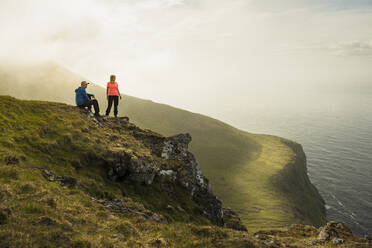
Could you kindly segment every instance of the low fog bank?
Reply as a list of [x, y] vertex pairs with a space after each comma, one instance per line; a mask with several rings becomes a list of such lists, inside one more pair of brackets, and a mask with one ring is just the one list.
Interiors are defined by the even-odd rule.
[[[239, 117], [254, 109], [259, 111], [309, 108], [340, 102], [350, 94], [371, 94], [372, 67], [372, 35], [369, 25], [372, 21], [372, 12], [369, 4], [357, 0], [355, 5], [340, 5], [335, 1], [324, 4], [320, 1], [311, 2], [306, 0], [296, 2], [286, 0], [279, 6], [275, 1], [211, 0], [191, 1], [175, 0], [152, 0], [110, 1], [88, 0], [78, 1], [18, 1], [3, 0], [0, 4], [0, 27], [2, 31], [0, 53], [0, 69], [14, 75], [14, 80], [33, 90], [29, 85], [38, 80], [38, 70], [50, 70], [40, 74], [71, 85], [72, 91], [71, 99], [54, 99], [65, 102], [73, 102], [73, 89], [83, 77], [103, 87], [111, 74], [117, 74], [121, 92], [212, 116], [237, 125]], [[62, 77], [45, 64], [57, 64], [74, 73], [72, 77]], [[37, 89], [34, 93], [35, 98], [43, 95], [43, 89]], [[34, 67], [35, 73], [26, 73]]]

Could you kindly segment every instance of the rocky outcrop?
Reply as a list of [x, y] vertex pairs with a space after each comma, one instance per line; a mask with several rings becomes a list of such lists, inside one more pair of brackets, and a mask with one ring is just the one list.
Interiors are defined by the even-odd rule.
[[123, 151], [111, 154], [114, 159], [112, 161], [107, 174], [110, 179], [114, 181], [129, 180], [139, 183], [143, 183], [147, 185], [151, 185], [156, 175], [159, 171], [159, 167], [157, 165], [154, 161], [148, 161], [144, 159], [140, 159], [135, 156], [131, 156]]
[[330, 222], [329, 222], [324, 226], [320, 228], [320, 231], [317, 239], [321, 241], [328, 241], [333, 240], [331, 241], [335, 244], [341, 244], [344, 242], [343, 239], [352, 237], [353, 236], [351, 231], [345, 224], [332, 221]]
[[71, 177], [59, 176], [58, 176], [53, 172], [49, 170], [44, 170], [43, 169], [42, 174], [44, 177], [46, 179], [51, 182], [55, 182], [61, 185], [62, 186], [66, 186], [72, 188], [81, 188], [78, 184], [76, 179]]
[[173, 168], [163, 168], [160, 162], [149, 160], [128, 154], [123, 151], [112, 153], [109, 157], [113, 158], [108, 167], [107, 175], [111, 180], [116, 181], [128, 180], [133, 182], [151, 185], [157, 176], [160, 182], [164, 181], [177, 183], [189, 192], [192, 198], [201, 208], [204, 216], [208, 218], [213, 224], [220, 226], [224, 225], [222, 204], [211, 191], [209, 181], [204, 176], [193, 154], [188, 151], [188, 145], [191, 141], [191, 136], [188, 134], [181, 134], [167, 138], [154, 135], [143, 135], [143, 131], [138, 129], [133, 135], [147, 146], [151, 150], [153, 154], [164, 160], [172, 161], [182, 164]]
[[167, 221], [164, 217], [146, 209], [141, 205], [142, 209], [136, 209], [131, 206], [125, 200], [119, 199], [108, 200], [106, 199], [97, 199], [91, 196], [91, 200], [100, 204], [104, 206], [105, 208], [114, 213], [121, 214], [133, 214], [141, 217], [145, 220], [151, 220], [157, 222], [166, 223]]
[[183, 162], [185, 164], [176, 173], [176, 179], [181, 185], [189, 191], [194, 201], [198, 203], [203, 209], [203, 213], [213, 224], [221, 226], [224, 225], [222, 204], [211, 191], [209, 181], [204, 177], [200, 168], [193, 154], [188, 151], [188, 146], [192, 139], [189, 134], [180, 134], [165, 139], [163, 148], [161, 153], [161, 157], [168, 160], [174, 160]]

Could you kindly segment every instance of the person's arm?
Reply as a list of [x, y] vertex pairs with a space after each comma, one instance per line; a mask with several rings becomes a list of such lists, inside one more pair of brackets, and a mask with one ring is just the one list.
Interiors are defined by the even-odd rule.
[[83, 88], [82, 87], [82, 92], [83, 98], [87, 99], [85, 100], [90, 100], [90, 99], [87, 93], [86, 94], [86, 90]]
[[89, 99], [94, 98], [95, 98], [94, 94], [91, 94], [87, 93], [87, 95]]
[[119, 88], [118, 86], [118, 90], [119, 98], [122, 99], [121, 92], [120, 94]]
[[108, 101], [108, 97], [109, 87], [107, 87], [106, 93], [106, 97]]

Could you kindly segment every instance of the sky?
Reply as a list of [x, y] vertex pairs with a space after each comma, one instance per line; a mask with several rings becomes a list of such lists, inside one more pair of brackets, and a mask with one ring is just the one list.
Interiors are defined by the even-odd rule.
[[372, 0], [200, 0], [82, 0], [78, 1], [26, 0], [0, 0], [0, 64], [32, 64], [44, 61], [53, 61], [87, 78], [91, 81], [104, 86], [110, 75], [115, 73], [122, 93], [156, 101], [226, 120], [226, 116], [241, 115], [248, 108], [260, 109], [307, 105], [315, 98], [325, 102], [329, 94], [349, 94], [353, 92], [363, 92], [372, 85]]

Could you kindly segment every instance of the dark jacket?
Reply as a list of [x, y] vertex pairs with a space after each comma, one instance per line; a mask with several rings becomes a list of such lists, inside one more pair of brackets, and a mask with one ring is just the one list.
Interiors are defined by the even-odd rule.
[[92, 96], [95, 96], [92, 94], [87, 94], [86, 89], [82, 87], [80, 87], [75, 90], [76, 95], [75, 97], [76, 105], [79, 106], [83, 105], [86, 101], [89, 101]]

